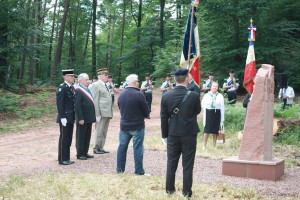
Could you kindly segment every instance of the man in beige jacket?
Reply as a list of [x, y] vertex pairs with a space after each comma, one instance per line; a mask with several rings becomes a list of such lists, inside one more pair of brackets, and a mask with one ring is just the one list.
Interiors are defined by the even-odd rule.
[[92, 91], [91, 91], [94, 99], [95, 105], [96, 120], [95, 139], [93, 150], [94, 150], [94, 154], [100, 154], [109, 153], [108, 151], [104, 150], [104, 147], [106, 139], [109, 123], [113, 115], [112, 106], [112, 100], [111, 95], [105, 83], [107, 82], [108, 78], [108, 72], [106, 68], [102, 68], [97, 71], [98, 75], [98, 81], [94, 83], [93, 84]]

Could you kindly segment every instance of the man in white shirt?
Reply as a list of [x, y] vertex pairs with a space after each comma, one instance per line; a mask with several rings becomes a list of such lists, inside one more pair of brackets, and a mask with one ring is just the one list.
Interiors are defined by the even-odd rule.
[[162, 92], [162, 94], [166, 93], [168, 91], [173, 89], [173, 85], [170, 80], [171, 79], [171, 75], [168, 73], [167, 72], [165, 79], [166, 79], [161, 86], [161, 88], [160, 88]]
[[211, 72], [209, 74], [209, 79], [206, 80], [202, 87], [202, 91], [204, 91], [206, 93], [210, 91], [211, 85], [213, 81], [214, 83], [214, 74], [215, 73]]
[[142, 82], [141, 86], [140, 91], [145, 95], [146, 101], [148, 104], [148, 106], [151, 113], [152, 96], [152, 92], [153, 90], [152, 81], [150, 79], [150, 75], [151, 74], [147, 73], [145, 75], [145, 80], [146, 81]]
[[230, 77], [229, 75], [229, 77], [223, 85], [223, 90], [224, 88], [227, 92], [229, 104], [235, 104], [236, 102], [237, 96], [237, 92], [236, 92], [239, 86], [239, 84], [234, 76], [234, 72], [235, 73], [233, 69], [230, 69], [229, 72]]
[[294, 99], [295, 95], [294, 91], [292, 87], [288, 86], [287, 88], [281, 88], [279, 92], [278, 98], [283, 100], [283, 105], [282, 110], [284, 110], [286, 105], [288, 106], [292, 106], [293, 102], [293, 97]]

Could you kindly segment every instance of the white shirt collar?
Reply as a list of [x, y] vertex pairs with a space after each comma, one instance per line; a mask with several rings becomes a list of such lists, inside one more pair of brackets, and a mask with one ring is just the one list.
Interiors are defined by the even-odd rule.
[[65, 83], [70, 87], [72, 85], [70, 84], [66, 81], [63, 82]]

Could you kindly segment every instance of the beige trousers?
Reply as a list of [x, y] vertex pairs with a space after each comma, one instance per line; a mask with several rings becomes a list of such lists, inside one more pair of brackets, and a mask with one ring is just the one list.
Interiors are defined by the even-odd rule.
[[107, 117], [102, 117], [100, 121], [95, 123], [95, 133], [94, 148], [92, 149], [100, 149], [102, 150], [105, 144], [107, 134], [109, 123], [111, 118]]

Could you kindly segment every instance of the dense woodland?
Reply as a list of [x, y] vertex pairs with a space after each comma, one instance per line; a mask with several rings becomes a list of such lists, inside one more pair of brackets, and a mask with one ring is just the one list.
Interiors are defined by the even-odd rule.
[[[61, 69], [74, 68], [76, 74], [86, 72], [93, 77], [99, 67], [107, 67], [113, 76], [116, 83], [123, 81], [126, 74], [135, 73], [141, 76], [148, 72], [158, 79], [179, 67], [179, 63], [184, 33], [190, 4], [190, 0], [25, 0], [0, 0], [0, 88], [12, 90], [17, 90], [20, 86], [30, 84], [45, 84], [56, 85], [62, 81]], [[255, 49], [257, 68], [263, 63], [275, 65], [276, 74], [284, 72], [289, 74], [289, 85], [293, 86], [296, 91], [300, 91], [300, 1], [292, 0], [212, 0], [202, 0], [197, 10], [197, 16], [199, 24], [201, 55], [201, 80], [207, 78], [208, 72], [213, 71], [219, 81], [228, 76], [228, 69], [232, 68], [236, 70], [238, 76], [242, 81], [248, 48], [247, 30], [251, 16], [257, 28], [257, 38], [255, 44]]]

